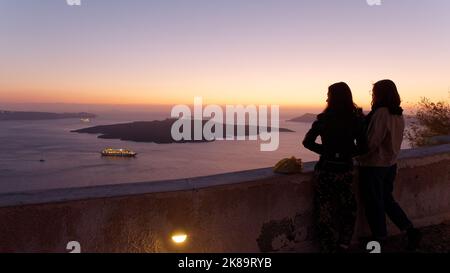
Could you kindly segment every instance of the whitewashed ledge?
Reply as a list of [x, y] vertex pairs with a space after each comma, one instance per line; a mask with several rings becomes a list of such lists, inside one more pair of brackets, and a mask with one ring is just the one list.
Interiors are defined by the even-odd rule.
[[[144, 194], [194, 190], [216, 186], [236, 184], [267, 179], [275, 178], [283, 175], [274, 174], [271, 168], [265, 168], [200, 177], [182, 179], [147, 182], [131, 183], [108, 185], [104, 185], [85, 187], [56, 189], [0, 194], [0, 207], [8, 207], [24, 205], [54, 203], [70, 201], [102, 198], [128, 196]], [[402, 150], [399, 164], [400, 168], [413, 167], [418, 167], [448, 159], [450, 159], [450, 144], [443, 145], [416, 149]], [[303, 173], [308, 174], [312, 172], [315, 162], [306, 162]]]
[[[194, 190], [210, 187], [235, 184], [271, 178], [282, 175], [273, 173], [273, 169], [271, 168], [265, 168], [198, 177], [170, 180], [117, 184], [55, 189], [0, 194], [0, 207], [50, 203], [89, 199], [115, 197], [154, 193]], [[304, 168], [304, 173], [312, 172], [315, 162], [306, 162]]]

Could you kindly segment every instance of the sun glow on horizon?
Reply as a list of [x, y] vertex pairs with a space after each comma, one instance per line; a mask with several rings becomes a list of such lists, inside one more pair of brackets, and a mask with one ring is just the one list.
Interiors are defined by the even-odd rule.
[[378, 80], [389, 78], [397, 82], [404, 105], [412, 105], [424, 96], [434, 100], [449, 100], [450, 50], [450, 20], [445, 11], [450, 7], [448, 2], [411, 0], [406, 7], [402, 2], [388, 3], [377, 9], [367, 6], [364, 1], [332, 2], [323, 0], [313, 1], [258, 1], [258, 5], [239, 1], [220, 1], [216, 3], [200, 0], [197, 4], [180, 2], [157, 1], [137, 3], [119, 2], [114, 5], [105, 5], [105, 1], [89, 2], [75, 10], [62, 4], [55, 4], [50, 1], [39, 4], [3, 2], [0, 11], [0, 35], [8, 38], [0, 47], [2, 62], [0, 66], [0, 102], [5, 103], [61, 103], [133, 105], [138, 104], [161, 105], [190, 104], [195, 96], [202, 96], [206, 104], [278, 105], [288, 107], [309, 107], [322, 108], [325, 104], [327, 88], [333, 83], [345, 80], [353, 91], [355, 102], [367, 109], [370, 104], [370, 86]]

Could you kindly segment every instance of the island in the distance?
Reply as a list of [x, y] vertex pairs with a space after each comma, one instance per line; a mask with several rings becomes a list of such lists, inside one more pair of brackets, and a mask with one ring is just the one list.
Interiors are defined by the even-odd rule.
[[[177, 119], [165, 119], [167, 120], [140, 121], [129, 123], [107, 125], [103, 125], [80, 129], [71, 131], [78, 133], [99, 134], [98, 138], [109, 139], [118, 139], [126, 141], [145, 142], [152, 142], [160, 144], [175, 143], [198, 142], [210, 142], [204, 138], [201, 140], [194, 140], [193, 131], [191, 135], [191, 140], [185, 140], [177, 141], [173, 140], [171, 133], [172, 126]], [[245, 134], [247, 137], [251, 131], [249, 125], [245, 125]], [[291, 130], [284, 128], [279, 128], [279, 132], [295, 132]], [[237, 137], [238, 126], [236, 124], [234, 129], [235, 135]], [[226, 132], [225, 127], [222, 127], [224, 132], [224, 139]], [[261, 128], [257, 127], [256, 130], [259, 134]], [[222, 124], [215, 124], [215, 126], [225, 126]], [[272, 131], [269, 126], [266, 131]], [[191, 128], [194, 128], [192, 119]], [[205, 119], [203, 125], [207, 122]]]
[[307, 113], [301, 116], [297, 117], [287, 120], [289, 122], [303, 122], [307, 123], [314, 122], [316, 120], [317, 116], [317, 114], [309, 113]]
[[61, 113], [39, 112], [34, 112], [12, 111], [4, 111], [0, 110], [0, 121], [21, 120], [48, 120], [67, 119], [76, 118], [81, 119], [85, 119], [94, 118], [97, 116], [94, 114], [82, 112], [78, 113]]

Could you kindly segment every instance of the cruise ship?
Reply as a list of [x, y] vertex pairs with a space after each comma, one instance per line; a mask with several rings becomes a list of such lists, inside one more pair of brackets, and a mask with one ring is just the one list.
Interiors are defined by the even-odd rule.
[[126, 149], [121, 149], [105, 148], [101, 153], [102, 156], [107, 156], [126, 157], [134, 157], [138, 154], [136, 152]]

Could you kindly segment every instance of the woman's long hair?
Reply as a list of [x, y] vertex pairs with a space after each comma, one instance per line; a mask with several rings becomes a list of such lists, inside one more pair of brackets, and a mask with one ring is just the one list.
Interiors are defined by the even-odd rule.
[[343, 82], [339, 82], [329, 86], [328, 91], [328, 95], [327, 106], [323, 113], [334, 113], [342, 115], [353, 115], [357, 111], [358, 107], [353, 101], [352, 93], [350, 88], [347, 84]]
[[373, 112], [379, 108], [383, 107], [387, 107], [390, 113], [394, 115], [402, 115], [403, 111], [401, 104], [401, 99], [396, 86], [392, 80], [381, 80], [374, 84], [372, 92], [372, 110]]

